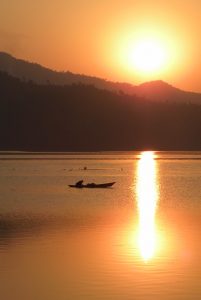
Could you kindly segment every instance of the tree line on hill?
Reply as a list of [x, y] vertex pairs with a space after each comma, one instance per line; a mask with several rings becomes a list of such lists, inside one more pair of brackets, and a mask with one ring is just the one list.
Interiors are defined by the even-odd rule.
[[186, 103], [155, 102], [132, 95], [127, 95], [122, 92], [114, 92], [96, 88], [91, 85], [76, 84], [60, 86], [54, 85], [38, 85], [32, 82], [23, 82], [0, 71], [0, 150], [58, 151], [71, 151], [138, 150], [150, 149], [157, 150], [201, 150], [201, 105]]

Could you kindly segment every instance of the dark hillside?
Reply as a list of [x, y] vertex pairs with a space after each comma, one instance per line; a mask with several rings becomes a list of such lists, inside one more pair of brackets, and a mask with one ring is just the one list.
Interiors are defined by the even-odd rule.
[[97, 88], [115, 92], [119, 93], [120, 91], [128, 95], [138, 95], [139, 97], [143, 97], [149, 100], [158, 102], [189, 103], [201, 104], [201, 93], [186, 92], [174, 87], [167, 83], [161, 80], [149, 82], [144, 83], [138, 86], [127, 83], [115, 82], [110, 81], [99, 78], [92, 76], [88, 76], [81, 74], [75, 74], [69, 71], [65, 72], [58, 72], [44, 67], [38, 64], [25, 61], [21, 59], [18, 59], [4, 52], [0, 52], [0, 71], [5, 72], [14, 77], [18, 78], [23, 81], [26, 82], [32, 81], [37, 84], [44, 85], [68, 85], [77, 84], [92, 85]]
[[105, 90], [101, 90], [89, 85], [76, 84], [68, 86], [44, 85], [37, 85], [31, 82], [23, 82], [4, 73], [0, 73], [0, 150], [63, 151], [87, 151], [110, 150], [154, 149], [169, 150], [201, 150], [201, 106], [194, 104], [153, 103], [139, 97], [120, 94]]

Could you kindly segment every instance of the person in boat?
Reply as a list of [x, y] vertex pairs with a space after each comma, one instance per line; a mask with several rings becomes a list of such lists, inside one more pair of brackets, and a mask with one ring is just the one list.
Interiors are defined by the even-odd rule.
[[83, 180], [78, 181], [75, 185], [77, 187], [82, 187], [83, 185]]

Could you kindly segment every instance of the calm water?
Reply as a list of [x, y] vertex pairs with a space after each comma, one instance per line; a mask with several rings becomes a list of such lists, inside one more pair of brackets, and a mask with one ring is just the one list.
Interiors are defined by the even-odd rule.
[[[73, 154], [48, 155], [42, 154], [34, 155], [14, 154], [0, 155], [0, 300], [99, 300], [116, 299], [122, 300], [169, 299], [201, 299], [201, 244], [200, 239], [201, 217], [201, 152], [160, 152], [128, 153]], [[101, 182], [117, 181], [112, 189], [72, 189], [67, 186], [77, 181], [82, 178], [87, 182]]]

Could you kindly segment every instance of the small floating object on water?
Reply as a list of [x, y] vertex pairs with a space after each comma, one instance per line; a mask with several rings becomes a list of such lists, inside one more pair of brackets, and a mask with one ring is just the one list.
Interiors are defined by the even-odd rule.
[[115, 183], [116, 182], [103, 183], [99, 184], [93, 183], [83, 184], [83, 180], [78, 181], [75, 185], [69, 185], [69, 187], [78, 188], [105, 188], [112, 187]]

